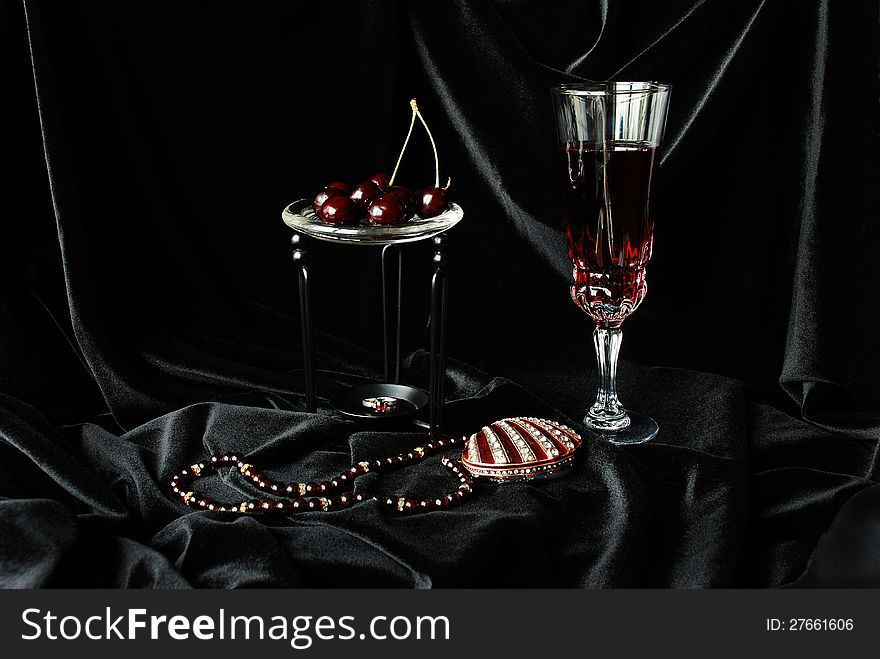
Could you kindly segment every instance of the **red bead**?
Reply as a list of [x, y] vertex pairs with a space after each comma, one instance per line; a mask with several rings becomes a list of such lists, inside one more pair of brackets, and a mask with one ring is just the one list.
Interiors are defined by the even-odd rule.
[[306, 502], [303, 498], [296, 498], [291, 504], [291, 508], [296, 509], [300, 509], [308, 506]]
[[463, 498], [463, 495], [461, 491], [457, 490], [453, 493], [453, 499], [456, 503], [460, 502]]
[[320, 505], [317, 499], [309, 499], [307, 505], [310, 510], [320, 509]]
[[317, 491], [318, 485], [317, 483], [313, 482], [308, 482], [307, 484], [306, 482], [305, 490], [307, 494], [313, 494]]
[[327, 481], [322, 481], [322, 482], [318, 484], [317, 489], [318, 492], [322, 493], [326, 492], [330, 489], [331, 489], [330, 483], [326, 482]]
[[348, 507], [351, 503], [350, 499], [347, 495], [343, 494], [344, 495], [339, 496], [337, 500], [337, 504], [340, 508], [344, 508]]
[[429, 500], [421, 500], [418, 504], [420, 510], [429, 510], [433, 508], [433, 501]]
[[411, 511], [415, 509], [417, 505], [416, 503], [411, 500], [406, 500], [404, 504], [404, 510], [407, 511]]

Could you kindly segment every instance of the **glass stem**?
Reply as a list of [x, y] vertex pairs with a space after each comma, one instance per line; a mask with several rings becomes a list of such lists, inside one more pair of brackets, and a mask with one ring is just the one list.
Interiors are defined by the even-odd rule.
[[598, 366], [598, 391], [596, 400], [584, 420], [585, 424], [596, 429], [612, 431], [621, 429], [629, 425], [629, 418], [618, 400], [616, 383], [618, 355], [622, 339], [622, 329], [618, 326], [597, 326], [594, 332], [594, 345], [596, 350]]

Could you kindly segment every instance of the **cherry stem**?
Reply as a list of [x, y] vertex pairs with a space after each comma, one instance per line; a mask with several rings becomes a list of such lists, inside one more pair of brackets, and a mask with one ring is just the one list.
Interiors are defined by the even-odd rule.
[[393, 185], [395, 178], [397, 172], [408, 144], [414, 125], [416, 117], [418, 113], [418, 108], [416, 103], [416, 99], [412, 99], [410, 103], [412, 110], [412, 114], [410, 126], [404, 142], [388, 185], [389, 189]]
[[424, 127], [431, 142], [435, 159], [435, 188], [439, 188], [439, 161], [438, 154], [435, 142], [431, 132], [425, 120], [419, 111], [417, 106], [415, 104], [413, 99], [412, 105], [415, 111], [415, 114], [419, 119]]

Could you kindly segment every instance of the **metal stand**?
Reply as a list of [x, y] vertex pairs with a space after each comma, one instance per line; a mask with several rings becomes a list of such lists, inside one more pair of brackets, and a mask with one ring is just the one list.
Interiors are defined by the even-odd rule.
[[[435, 268], [431, 283], [430, 342], [430, 366], [428, 402], [430, 435], [432, 440], [440, 439], [445, 398], [446, 348], [446, 319], [448, 288], [446, 268], [446, 234], [441, 234], [433, 238], [435, 249], [433, 259]], [[418, 390], [400, 385], [401, 357], [402, 283], [402, 252], [398, 244], [386, 244], [381, 253], [384, 374], [386, 383], [393, 383], [404, 397], [403, 389], [411, 389], [410, 398], [418, 401]], [[313, 332], [309, 278], [303, 236], [297, 232], [291, 240], [294, 247], [293, 259], [298, 268], [299, 295], [304, 361], [304, 374], [306, 393], [306, 407], [309, 412], [316, 412]], [[376, 387], [379, 396], [389, 393], [389, 384], [378, 385], [361, 385], [353, 397], [359, 400], [363, 390]], [[396, 286], [392, 285], [396, 274]], [[399, 414], [404, 414], [405, 410], [401, 408]]]
[[432, 278], [431, 291], [430, 340], [430, 378], [429, 401], [429, 422], [432, 441], [440, 439], [445, 395], [446, 328], [447, 294], [448, 285], [447, 280], [445, 251], [447, 239], [444, 233], [433, 238], [435, 249], [434, 257], [435, 271]]
[[[389, 244], [383, 247], [381, 257], [383, 321], [384, 371], [385, 381], [398, 384], [400, 380], [402, 297], [402, 253], [399, 245]], [[396, 252], [397, 258], [396, 270], [397, 280], [396, 293], [393, 297], [396, 310], [396, 318], [394, 318], [394, 309], [389, 301], [389, 272], [393, 266], [393, 257]], [[395, 351], [393, 380], [391, 374], [391, 358], [390, 358], [392, 338], [389, 329], [393, 322], [395, 326], [394, 335]]]
[[301, 320], [306, 398], [306, 405], [307, 411], [312, 413], [316, 412], [315, 378], [314, 367], [314, 352], [310, 292], [308, 270], [306, 262], [306, 252], [302, 247], [303, 242], [300, 234], [294, 234], [292, 238], [293, 252], [293, 261], [298, 267], [299, 296]]

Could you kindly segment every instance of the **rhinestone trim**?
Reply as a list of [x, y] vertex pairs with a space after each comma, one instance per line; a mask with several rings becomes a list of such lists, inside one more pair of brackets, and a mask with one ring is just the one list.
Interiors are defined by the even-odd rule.
[[564, 445], [569, 450], [573, 450], [577, 447], [567, 432], [563, 433], [559, 428], [564, 428], [572, 433], [578, 440], [580, 444], [580, 437], [573, 431], [564, 426], [553, 424], [547, 421], [535, 418], [527, 418], [528, 421], [543, 430], [547, 433], [552, 435], [555, 439]]
[[480, 431], [485, 433], [487, 441], [494, 463], [499, 464], [509, 463], [509, 460], [505, 450], [499, 438], [489, 426], [487, 426]]
[[[530, 433], [530, 435], [537, 441], [548, 458], [555, 458], [559, 456], [559, 450], [546, 435], [536, 431]], [[549, 434], [553, 431], [550, 429], [538, 422], [540, 420], [529, 418], [523, 418], [526, 420], [534, 424], [539, 428]], [[515, 421], [513, 418], [509, 420]]]
[[[518, 431], [518, 427], [516, 428], [505, 420], [501, 420], [497, 425], [504, 431], [516, 449], [523, 463], [533, 462], [538, 459], [533, 450]], [[533, 434], [532, 436], [537, 440], [539, 439]]]
[[467, 457], [470, 462], [481, 462], [480, 454], [479, 449], [477, 438], [477, 433], [471, 435], [468, 441], [467, 447], [467, 451], [468, 455]]

